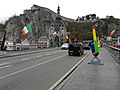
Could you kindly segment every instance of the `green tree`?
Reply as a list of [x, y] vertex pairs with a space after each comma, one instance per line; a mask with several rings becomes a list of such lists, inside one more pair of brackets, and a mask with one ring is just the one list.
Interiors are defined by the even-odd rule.
[[67, 27], [69, 32], [71, 33], [71, 39], [75, 40], [74, 39], [76, 38], [81, 41], [82, 39], [82, 41], [88, 39], [86, 40], [90, 40], [91, 39], [92, 31], [91, 29], [93, 24], [92, 22], [81, 23], [75, 22], [70, 22], [68, 23], [68, 27]]
[[0, 23], [0, 29], [5, 29], [6, 25], [4, 24]]

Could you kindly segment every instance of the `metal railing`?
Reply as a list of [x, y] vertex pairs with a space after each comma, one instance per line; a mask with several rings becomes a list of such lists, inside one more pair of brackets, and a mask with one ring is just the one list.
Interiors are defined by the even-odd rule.
[[106, 45], [107, 50], [109, 50], [110, 54], [114, 57], [116, 61], [120, 64], [120, 49], [109, 45]]
[[38, 44], [34, 44], [32, 45], [11, 45], [7, 46], [6, 50], [9, 51], [14, 51], [18, 50], [16, 51], [21, 50], [27, 50], [31, 49], [44, 48], [48, 48], [48, 46], [46, 45], [38, 45], [40, 44], [36, 45]]

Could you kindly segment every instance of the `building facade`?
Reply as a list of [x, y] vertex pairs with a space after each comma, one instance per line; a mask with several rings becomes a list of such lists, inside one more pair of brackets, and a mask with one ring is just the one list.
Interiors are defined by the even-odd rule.
[[53, 19], [55, 19], [53, 23], [52, 22], [49, 34], [50, 46], [53, 47], [59, 47], [64, 43], [66, 42], [65, 36], [67, 35], [67, 29], [65, 24], [61, 17], [60, 12], [60, 8], [58, 5], [56, 17]]

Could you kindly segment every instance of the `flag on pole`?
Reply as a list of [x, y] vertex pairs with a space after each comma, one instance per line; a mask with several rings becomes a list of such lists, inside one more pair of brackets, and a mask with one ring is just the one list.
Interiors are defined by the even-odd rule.
[[68, 40], [68, 36], [66, 36], [66, 40]]
[[113, 33], [114, 35], [115, 30], [114, 30], [110, 32], [110, 37], [112, 37]]
[[31, 28], [29, 24], [27, 24], [22, 30], [22, 34], [23, 36], [27, 34], [27, 33], [31, 31]]

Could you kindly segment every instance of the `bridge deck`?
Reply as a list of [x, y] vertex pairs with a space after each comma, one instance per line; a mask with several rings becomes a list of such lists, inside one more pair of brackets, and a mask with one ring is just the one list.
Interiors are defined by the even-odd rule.
[[101, 65], [87, 64], [92, 60], [93, 56], [92, 54], [89, 55], [82, 64], [78, 67], [76, 71], [71, 75], [62, 83], [55, 89], [58, 90], [120, 90], [120, 66], [107, 51], [105, 48], [101, 48], [100, 51], [100, 55], [99, 53], [98, 57], [102, 62], [105, 65]]

